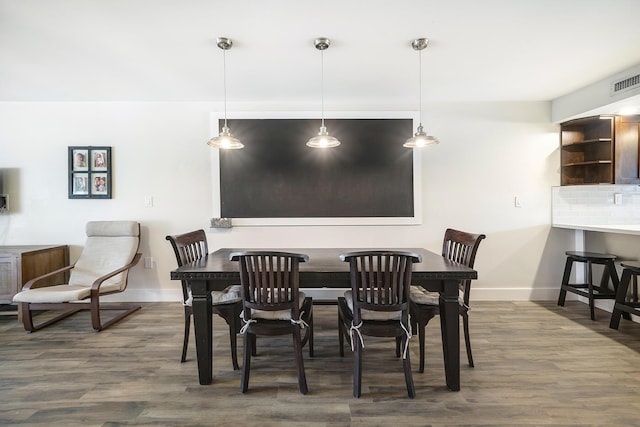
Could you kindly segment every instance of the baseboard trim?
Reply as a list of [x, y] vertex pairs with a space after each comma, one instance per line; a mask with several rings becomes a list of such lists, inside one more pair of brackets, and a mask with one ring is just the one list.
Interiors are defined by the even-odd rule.
[[[538, 288], [534, 289], [526, 288], [472, 288], [471, 301], [557, 301], [559, 290], [559, 288]], [[149, 288], [147, 289], [128, 289], [123, 293], [106, 296], [101, 299], [105, 302], [174, 302], [179, 305], [182, 300], [181, 289], [164, 290]], [[342, 296], [346, 289], [339, 289], [317, 288], [317, 289], [304, 289], [306, 296], [311, 296], [318, 303], [336, 301], [338, 296]], [[613, 311], [614, 300], [596, 300], [595, 304], [597, 308], [610, 312]], [[588, 305], [588, 299], [573, 294], [567, 293], [566, 301], [579, 301]], [[632, 316], [634, 322], [640, 322], [640, 317]]]
[[[527, 288], [472, 288], [471, 299], [478, 301], [548, 301], [557, 300], [558, 296], [559, 288], [537, 288], [533, 289]], [[147, 288], [145, 289], [128, 289], [124, 292], [103, 297], [105, 301], [124, 302], [163, 302], [176, 301], [180, 302], [182, 298], [181, 289], [166, 290], [154, 288]], [[305, 294], [319, 300], [332, 300], [342, 295], [346, 289], [313, 288], [315, 289], [304, 289]], [[571, 300], [571, 293], [566, 297]]]

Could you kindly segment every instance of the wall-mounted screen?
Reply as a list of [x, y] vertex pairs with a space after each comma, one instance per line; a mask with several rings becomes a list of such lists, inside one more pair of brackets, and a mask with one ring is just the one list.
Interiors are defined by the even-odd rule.
[[0, 169], [0, 213], [7, 213], [9, 210], [9, 197], [7, 193], [8, 191], [8, 181], [7, 183], [8, 170]]
[[402, 146], [405, 139], [412, 135], [414, 119], [408, 116], [389, 118], [333, 118], [324, 120], [329, 133], [341, 141], [339, 148], [315, 149], [306, 146], [306, 141], [318, 132], [320, 120], [304, 118], [234, 118], [227, 121], [234, 135], [244, 143], [245, 147], [239, 150], [218, 150], [219, 190], [219, 216], [233, 219], [233, 225], [308, 224], [358, 224], [383, 223], [393, 224], [414, 223], [419, 222], [416, 191], [416, 168], [413, 151]]

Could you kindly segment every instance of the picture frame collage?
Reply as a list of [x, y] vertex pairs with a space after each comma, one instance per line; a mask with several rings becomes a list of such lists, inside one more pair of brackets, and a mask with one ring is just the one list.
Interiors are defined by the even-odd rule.
[[69, 170], [68, 195], [68, 199], [110, 199], [112, 194], [111, 157], [111, 147], [107, 146], [68, 146], [68, 152]]

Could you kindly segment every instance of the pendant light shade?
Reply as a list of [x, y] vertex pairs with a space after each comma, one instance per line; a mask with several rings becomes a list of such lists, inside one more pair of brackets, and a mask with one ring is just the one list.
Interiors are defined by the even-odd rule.
[[306, 144], [307, 146], [315, 148], [330, 148], [339, 146], [342, 143], [337, 139], [329, 135], [327, 131], [325, 126], [323, 124], [320, 128], [319, 133], [315, 136], [309, 139], [309, 140]]
[[222, 131], [218, 136], [211, 139], [206, 143], [211, 146], [216, 148], [227, 149], [240, 149], [244, 147], [241, 141], [236, 138], [230, 133], [230, 129], [226, 125], [226, 119], [225, 124], [222, 129]]
[[419, 125], [414, 136], [406, 140], [403, 146], [409, 148], [418, 148], [439, 143], [438, 139], [432, 136], [427, 135], [422, 126], [422, 69], [422, 52], [428, 45], [428, 39], [422, 38], [413, 40], [412, 44], [412, 48], [418, 51], [419, 55], [419, 118]]
[[207, 144], [215, 148], [226, 149], [240, 149], [244, 147], [241, 141], [236, 138], [232, 135], [227, 123], [226, 78], [226, 51], [232, 48], [233, 43], [231, 39], [223, 37], [217, 38], [217, 45], [223, 52], [223, 71], [224, 103], [224, 125], [219, 135], [209, 140]]
[[418, 148], [430, 145], [438, 144], [439, 140], [433, 136], [427, 135], [424, 131], [422, 126], [420, 123], [414, 136], [406, 140], [403, 146], [409, 148]]
[[321, 51], [321, 102], [322, 106], [321, 115], [321, 124], [319, 132], [317, 135], [309, 139], [306, 145], [313, 148], [330, 148], [339, 146], [341, 144], [339, 140], [329, 135], [325, 126], [324, 119], [324, 67], [323, 54], [324, 50], [328, 49], [331, 41], [327, 38], [319, 38], [314, 41], [315, 48]]

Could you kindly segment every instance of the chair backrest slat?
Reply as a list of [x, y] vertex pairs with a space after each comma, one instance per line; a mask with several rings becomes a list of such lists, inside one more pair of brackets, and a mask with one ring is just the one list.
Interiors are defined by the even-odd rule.
[[251, 309], [267, 311], [273, 311], [287, 309], [292, 309], [292, 318], [299, 319], [299, 262], [304, 262], [308, 260], [308, 255], [273, 251], [246, 251], [231, 253], [230, 259], [239, 263], [241, 283], [243, 292], [244, 314], [246, 320], [251, 319]]
[[411, 281], [412, 263], [421, 261], [421, 256], [415, 253], [399, 251], [363, 251], [347, 253], [340, 255], [340, 259], [350, 263], [351, 286], [353, 304], [354, 322], [359, 323], [361, 319], [360, 309], [378, 311], [402, 311], [406, 314], [408, 306], [409, 288]]
[[190, 263], [200, 259], [208, 254], [208, 246], [205, 232], [201, 229], [182, 234], [166, 236], [166, 239], [170, 241], [174, 250], [177, 262], [179, 267]]

